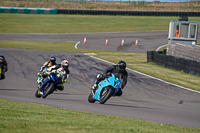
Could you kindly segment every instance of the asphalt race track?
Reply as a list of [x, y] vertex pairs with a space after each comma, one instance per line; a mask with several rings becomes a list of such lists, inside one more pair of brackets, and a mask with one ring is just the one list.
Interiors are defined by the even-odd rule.
[[[29, 50], [14, 49], [0, 48], [0, 53], [6, 57], [8, 64], [8, 70], [5, 80], [0, 80], [0, 97], [3, 98], [24, 102], [40, 104], [63, 108], [80, 111], [111, 115], [134, 118], [157, 122], [161, 123], [177, 125], [194, 128], [200, 128], [200, 93], [195, 92], [174, 86], [150, 77], [138, 73], [130, 70], [128, 70], [129, 74], [128, 82], [126, 86], [123, 90], [123, 95], [120, 97], [113, 97], [107, 101], [104, 105], [101, 105], [97, 102], [93, 104], [87, 102], [87, 98], [90, 92], [91, 85], [95, 79], [97, 73], [101, 73], [105, 69], [112, 64], [91, 57], [82, 53], [62, 52], [51, 51]], [[70, 77], [68, 81], [65, 85], [65, 89], [62, 91], [57, 91], [50, 95], [45, 99], [39, 98], [39, 99], [34, 96], [37, 84], [36, 81], [38, 72], [42, 64], [53, 55], [57, 57], [57, 63], [64, 59], [68, 59], [70, 63]], [[105, 46], [104, 35], [109, 33], [96, 33], [92, 34], [49, 34], [39, 34], [41, 35], [34, 34], [35, 36], [31, 37], [32, 34], [0, 34], [0, 40], [12, 40], [51, 41], [74, 41], [76, 42], [81, 41], [77, 48], [87, 48], [89, 44], [91, 49], [95, 49], [100, 47], [100, 41], [102, 40]], [[144, 40], [138, 43], [142, 47], [134, 49], [135, 46], [131, 46], [126, 49], [120, 49], [130, 53], [139, 50], [143, 53], [150, 47], [150, 50], [154, 50], [160, 45], [157, 44], [168, 37], [164, 36], [156, 41], [156, 38], [148, 42]], [[113, 40], [109, 42], [112, 45], [111, 50], [118, 50], [119, 52], [120, 43], [115, 46], [113, 41], [121, 40], [119, 33], [113, 33], [108, 36], [113, 36]], [[83, 38], [87, 35], [88, 43], [83, 45]], [[102, 49], [106, 49], [107, 46], [99, 48]], [[132, 33], [134, 34], [142, 34], [142, 32], [138, 33]], [[168, 33], [163, 31], [163, 35]], [[154, 32], [150, 33], [153, 37]], [[61, 38], [65, 35], [67, 38]], [[128, 34], [126, 37], [128, 41]], [[120, 35], [123, 36], [124, 32]], [[156, 35], [159, 32], [155, 32]], [[148, 46], [144, 45], [148, 43]], [[152, 43], [154, 41], [157, 43]]]
[[[84, 44], [84, 40], [85, 36], [86, 38], [87, 45], [79, 45], [78, 48], [89, 49], [98, 49], [103, 50], [120, 51], [127, 52], [142, 53], [146, 53], [146, 51], [156, 50], [159, 46], [167, 44], [168, 40], [167, 39], [168, 35], [168, 31], [156, 31], [152, 32], [151, 31], [147, 32], [133, 32], [113, 33], [86, 33], [78, 34], [80, 33], [70, 34], [42, 34], [44, 33], [38, 34], [33, 34], [35, 33], [29, 34], [1, 34], [0, 32], [0, 40], [6, 40], [27, 41], [69, 41], [76, 42], [80, 41], [80, 44]], [[108, 40], [108, 44], [109, 45], [105, 46], [105, 42], [107, 38]], [[137, 38], [138, 40], [138, 44], [139, 45], [135, 46], [135, 42]], [[124, 46], [121, 46], [122, 40], [123, 38], [124, 40]]]

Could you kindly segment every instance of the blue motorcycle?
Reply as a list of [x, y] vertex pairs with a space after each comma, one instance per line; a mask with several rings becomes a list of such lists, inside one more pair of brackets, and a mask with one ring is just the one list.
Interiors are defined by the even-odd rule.
[[89, 96], [88, 97], [88, 102], [93, 103], [96, 101], [99, 101], [100, 104], [104, 104], [110, 97], [115, 96], [115, 95], [119, 90], [120, 88], [121, 90], [121, 75], [117, 73], [113, 73], [109, 76], [107, 78], [106, 76], [104, 80], [99, 83], [97, 88], [96, 90], [92, 89], [91, 88], [91, 92]]
[[[39, 97], [45, 98], [49, 95], [55, 91], [53, 90], [59, 89], [60, 86], [59, 85], [63, 83], [63, 80], [61, 76], [59, 75], [61, 74], [54, 73], [50, 73], [43, 81], [41, 85], [36, 92], [35, 95], [37, 98], [41, 98]], [[42, 92], [43, 94], [40, 93]]]

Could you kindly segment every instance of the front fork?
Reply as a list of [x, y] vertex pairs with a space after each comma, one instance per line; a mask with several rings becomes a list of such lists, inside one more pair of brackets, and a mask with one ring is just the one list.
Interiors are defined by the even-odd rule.
[[39, 90], [40, 91], [42, 91], [43, 93], [44, 89], [44, 88], [46, 85], [50, 80], [51, 79], [47, 78], [43, 80], [45, 81], [40, 85]]
[[91, 92], [94, 97], [95, 93], [96, 89], [93, 89], [91, 86]]

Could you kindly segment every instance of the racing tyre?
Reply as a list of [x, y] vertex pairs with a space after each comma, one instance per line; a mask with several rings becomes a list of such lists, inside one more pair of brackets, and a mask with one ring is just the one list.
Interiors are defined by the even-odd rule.
[[99, 100], [100, 104], [104, 104], [111, 96], [113, 91], [113, 88], [109, 87], [105, 87], [105, 89], [104, 87], [100, 95], [100, 102]]
[[88, 97], [88, 101], [89, 103], [93, 103], [97, 100], [93, 99], [94, 94], [93, 96], [92, 91]]
[[41, 96], [43, 95], [39, 94], [39, 90], [38, 89], [35, 93], [35, 97], [37, 98], [41, 98]]
[[55, 86], [54, 83], [51, 83], [50, 86], [46, 86], [44, 87], [44, 91], [42, 97], [43, 98], [45, 98], [54, 91]]

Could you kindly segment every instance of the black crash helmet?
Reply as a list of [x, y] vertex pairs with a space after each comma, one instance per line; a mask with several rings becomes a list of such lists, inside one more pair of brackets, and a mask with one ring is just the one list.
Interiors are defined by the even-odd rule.
[[0, 62], [5, 62], [5, 57], [2, 55], [0, 55]]
[[121, 60], [118, 62], [118, 65], [120, 69], [120, 70], [124, 71], [126, 68], [126, 62]]
[[50, 59], [50, 61], [52, 64], [53, 65], [57, 64], [56, 63], [56, 57], [52, 56]]

